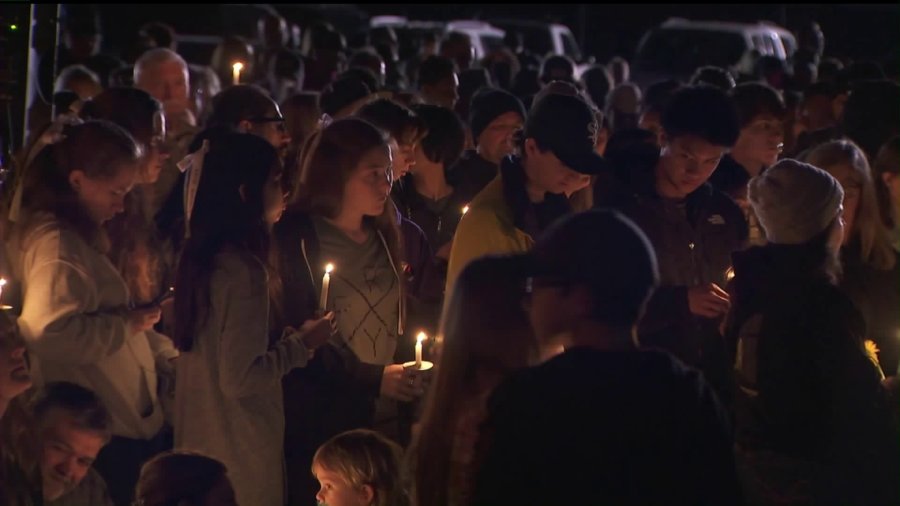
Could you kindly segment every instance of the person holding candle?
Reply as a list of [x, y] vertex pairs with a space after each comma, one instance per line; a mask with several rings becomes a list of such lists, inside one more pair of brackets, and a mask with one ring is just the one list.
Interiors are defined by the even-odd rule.
[[124, 210], [124, 199], [135, 183], [140, 167], [140, 148], [124, 129], [102, 119], [64, 128], [60, 139], [42, 150], [24, 174], [21, 214], [15, 223], [9, 249], [16, 276], [22, 282], [23, 303], [18, 325], [35, 357], [42, 381], [71, 381], [95, 391], [111, 412], [113, 440], [99, 454], [97, 469], [110, 485], [110, 492], [116, 504], [129, 504], [141, 462], [165, 448], [164, 416], [157, 394], [156, 347], [146, 334], [160, 318], [159, 306], [129, 310], [130, 295], [125, 281], [106, 256], [110, 243], [102, 225]]
[[633, 221], [612, 210], [593, 210], [565, 217], [547, 229], [528, 253], [518, 257], [522, 265], [519, 276], [527, 276], [525, 293], [528, 319], [542, 348], [564, 346], [566, 350], [536, 367], [516, 371], [496, 387], [487, 402], [487, 414], [480, 428], [470, 506], [527, 504], [742, 505], [726, 412], [701, 374], [664, 351], [642, 349], [635, 338], [637, 324], [659, 279], [656, 257], [648, 240]]
[[748, 238], [747, 221], [739, 206], [728, 196], [715, 188], [708, 181], [731, 146], [738, 140], [740, 133], [739, 115], [732, 99], [721, 89], [706, 85], [683, 87], [672, 96], [662, 118], [663, 142], [661, 150], [649, 152], [635, 151], [633, 157], [620, 157], [621, 166], [614, 168], [619, 177], [627, 173], [629, 180], [610, 181], [612, 186], [594, 206], [615, 208], [637, 223], [653, 244], [659, 263], [661, 285], [651, 298], [639, 329], [641, 342], [670, 352], [689, 365], [701, 369], [727, 405], [731, 387], [731, 372], [719, 327], [730, 303], [728, 295], [723, 288], [732, 253], [745, 248]]
[[881, 382], [880, 372], [864, 349], [865, 321], [849, 296], [837, 287], [840, 271], [839, 254], [845, 231], [844, 211], [853, 204], [839, 181], [819, 168], [787, 158], [749, 181], [748, 198], [766, 233], [769, 243], [733, 254], [735, 276], [732, 291], [733, 304], [726, 324], [726, 338], [734, 350], [735, 403], [736, 453], [739, 470], [749, 504], [897, 504], [900, 499], [900, 451], [896, 423], [890, 420], [893, 407]]
[[537, 342], [521, 303], [524, 292], [524, 279], [520, 274], [520, 263], [508, 257], [496, 256], [476, 259], [463, 270], [449, 301], [442, 325], [442, 342], [433, 380], [426, 397], [424, 411], [408, 455], [413, 477], [413, 495], [417, 504], [465, 505], [470, 497], [472, 474], [475, 470], [474, 454], [480, 426], [487, 412], [487, 400], [494, 388], [514, 371], [537, 363], [539, 354]]
[[398, 341], [404, 335], [406, 286], [401, 266], [404, 259], [396, 212], [389, 202], [392, 162], [386, 136], [368, 122], [358, 118], [336, 120], [312, 136], [305, 147], [298, 187], [283, 219], [274, 227], [278, 264], [282, 277], [281, 296], [285, 325], [295, 325], [317, 313], [325, 265], [333, 262], [335, 269], [330, 279], [328, 306], [337, 314], [337, 336], [319, 350], [307, 368], [296, 370], [285, 378], [286, 454], [288, 467], [290, 504], [314, 504], [316, 485], [308, 471], [314, 451], [327, 439], [344, 430], [370, 426], [374, 423], [375, 399], [379, 396], [408, 401], [419, 395], [402, 365], [394, 362]]
[[189, 236], [178, 267], [175, 303], [176, 323], [174, 339], [181, 354], [176, 364], [175, 421], [175, 448], [198, 450], [226, 464], [239, 504], [283, 504], [283, 457], [284, 409], [282, 405], [281, 378], [292, 369], [306, 366], [311, 353], [330, 337], [333, 314], [296, 324], [297, 329], [277, 327], [270, 337], [270, 293], [278, 284], [278, 273], [268, 262], [269, 230], [280, 217], [284, 206], [280, 181], [281, 165], [273, 146], [256, 136], [231, 132], [221, 132], [208, 138], [208, 151], [191, 162], [191, 178], [199, 178], [195, 201], [188, 192]]

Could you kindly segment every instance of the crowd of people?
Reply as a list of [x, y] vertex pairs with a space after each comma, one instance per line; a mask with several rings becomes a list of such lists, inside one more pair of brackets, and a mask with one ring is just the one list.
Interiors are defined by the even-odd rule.
[[179, 55], [170, 26], [146, 24], [129, 63], [100, 53], [95, 19], [69, 16], [56, 71], [40, 67], [55, 87], [54, 109], [16, 158], [15, 184], [5, 189], [0, 324], [0, 503], [11, 505], [473, 506], [511, 504], [898, 505], [900, 489], [900, 87], [878, 64], [825, 58], [822, 31], [805, 29], [791, 65], [761, 59], [754, 76], [705, 65], [687, 83], [668, 79], [643, 88], [629, 81], [628, 62], [619, 57], [580, 74], [565, 56], [529, 54], [515, 35], [479, 62], [465, 33], [422, 39], [419, 54], [400, 62], [392, 29], [372, 29], [365, 48], [349, 52], [343, 35], [323, 22], [297, 37], [277, 15], [259, 20], [261, 52], [240, 37], [226, 36], [207, 67], [188, 63]]

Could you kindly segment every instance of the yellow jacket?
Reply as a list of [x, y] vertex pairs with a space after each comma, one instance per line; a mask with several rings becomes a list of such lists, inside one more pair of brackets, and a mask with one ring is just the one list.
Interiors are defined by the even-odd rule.
[[449, 258], [445, 296], [445, 300], [449, 300], [455, 280], [466, 265], [474, 259], [491, 254], [523, 253], [529, 250], [534, 242], [533, 238], [515, 226], [512, 210], [504, 197], [502, 175], [498, 175], [469, 204], [470, 210], [462, 217], [455, 234]]

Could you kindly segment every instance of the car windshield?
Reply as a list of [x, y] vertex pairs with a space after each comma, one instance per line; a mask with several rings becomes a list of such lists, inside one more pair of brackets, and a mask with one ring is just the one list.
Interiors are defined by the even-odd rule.
[[702, 65], [714, 65], [726, 68], [738, 63], [746, 48], [746, 42], [740, 34], [722, 31], [679, 29], [662, 29], [653, 31], [639, 47], [636, 58], [636, 65], [645, 70], [681, 73], [688, 73]]

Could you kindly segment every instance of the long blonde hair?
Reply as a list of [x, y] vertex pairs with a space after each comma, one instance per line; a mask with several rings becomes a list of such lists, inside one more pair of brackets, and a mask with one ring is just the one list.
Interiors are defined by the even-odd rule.
[[413, 495], [417, 505], [447, 504], [450, 484], [450, 462], [457, 422], [467, 404], [485, 394], [485, 376], [491, 377], [496, 384], [514, 371], [535, 363], [537, 356], [537, 343], [522, 305], [524, 294], [524, 282], [519, 273], [517, 260], [510, 257], [487, 256], [477, 259], [467, 265], [458, 278], [442, 320], [443, 343], [434, 378], [427, 393], [420, 429], [415, 436], [409, 453], [414, 475]]
[[858, 239], [861, 247], [861, 260], [879, 270], [890, 270], [896, 262], [896, 255], [892, 247], [888, 232], [881, 218], [871, 169], [864, 153], [859, 146], [850, 140], [843, 139], [826, 143], [817, 147], [808, 154], [805, 161], [831, 173], [840, 165], [846, 164], [852, 167], [855, 178], [861, 185], [858, 210], [851, 234], [851, 239]]

